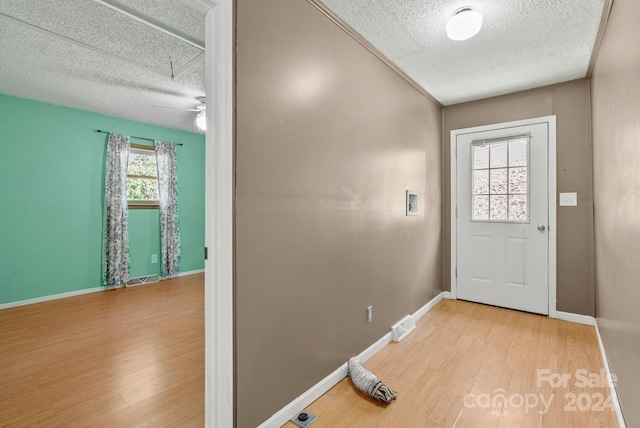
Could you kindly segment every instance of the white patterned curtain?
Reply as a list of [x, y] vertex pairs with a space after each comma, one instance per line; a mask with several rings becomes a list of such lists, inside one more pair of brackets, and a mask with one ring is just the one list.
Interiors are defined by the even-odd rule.
[[167, 278], [179, 273], [180, 251], [180, 238], [178, 220], [178, 193], [176, 162], [176, 144], [159, 141], [155, 141], [155, 149], [157, 162], [160, 216], [161, 236], [162, 270], [161, 273], [163, 277]]
[[125, 284], [129, 279], [128, 217], [127, 195], [126, 186], [128, 160], [130, 144], [129, 137], [113, 133], [109, 137], [107, 151], [105, 182], [104, 234], [103, 275], [103, 285], [118, 285]]

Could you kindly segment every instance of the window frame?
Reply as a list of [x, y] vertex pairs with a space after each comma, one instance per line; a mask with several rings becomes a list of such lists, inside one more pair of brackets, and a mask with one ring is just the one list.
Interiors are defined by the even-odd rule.
[[[127, 199], [128, 209], [159, 209], [159, 200], [131, 200]], [[130, 144], [130, 149], [134, 149], [149, 152], [148, 156], [155, 156], [155, 146], [144, 145], [138, 144]], [[129, 164], [127, 164], [127, 187], [128, 185], [128, 179], [130, 178], [153, 179], [158, 180], [158, 176], [149, 176], [128, 174], [128, 170]], [[156, 163], [156, 175], [157, 173], [157, 161]]]

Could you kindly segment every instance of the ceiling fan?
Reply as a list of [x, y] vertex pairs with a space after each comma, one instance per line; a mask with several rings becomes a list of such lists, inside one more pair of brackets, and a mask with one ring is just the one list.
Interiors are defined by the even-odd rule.
[[159, 108], [179, 110], [188, 111], [199, 112], [196, 116], [195, 123], [198, 128], [203, 131], [206, 131], [206, 96], [196, 97], [197, 101], [200, 103], [193, 108], [167, 107], [169, 106], [152, 106], [155, 108]]

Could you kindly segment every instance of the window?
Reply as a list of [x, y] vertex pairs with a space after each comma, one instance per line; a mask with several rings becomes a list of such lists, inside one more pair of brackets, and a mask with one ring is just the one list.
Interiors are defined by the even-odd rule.
[[488, 141], [475, 142], [471, 145], [472, 155], [472, 221], [510, 222], [529, 223], [529, 137], [516, 137], [511, 139], [492, 142]]
[[132, 144], [130, 149], [127, 173], [127, 194], [128, 204], [130, 208], [155, 208], [159, 206], [158, 197], [158, 185], [156, 155], [153, 147]]

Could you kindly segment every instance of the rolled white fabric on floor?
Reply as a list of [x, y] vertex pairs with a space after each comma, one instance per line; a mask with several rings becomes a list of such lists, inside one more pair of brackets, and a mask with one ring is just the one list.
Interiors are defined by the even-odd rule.
[[372, 373], [366, 369], [361, 361], [358, 358], [354, 357], [348, 361], [348, 372], [354, 384], [358, 389], [379, 401], [386, 403], [390, 403], [397, 398], [397, 393], [389, 388]]

